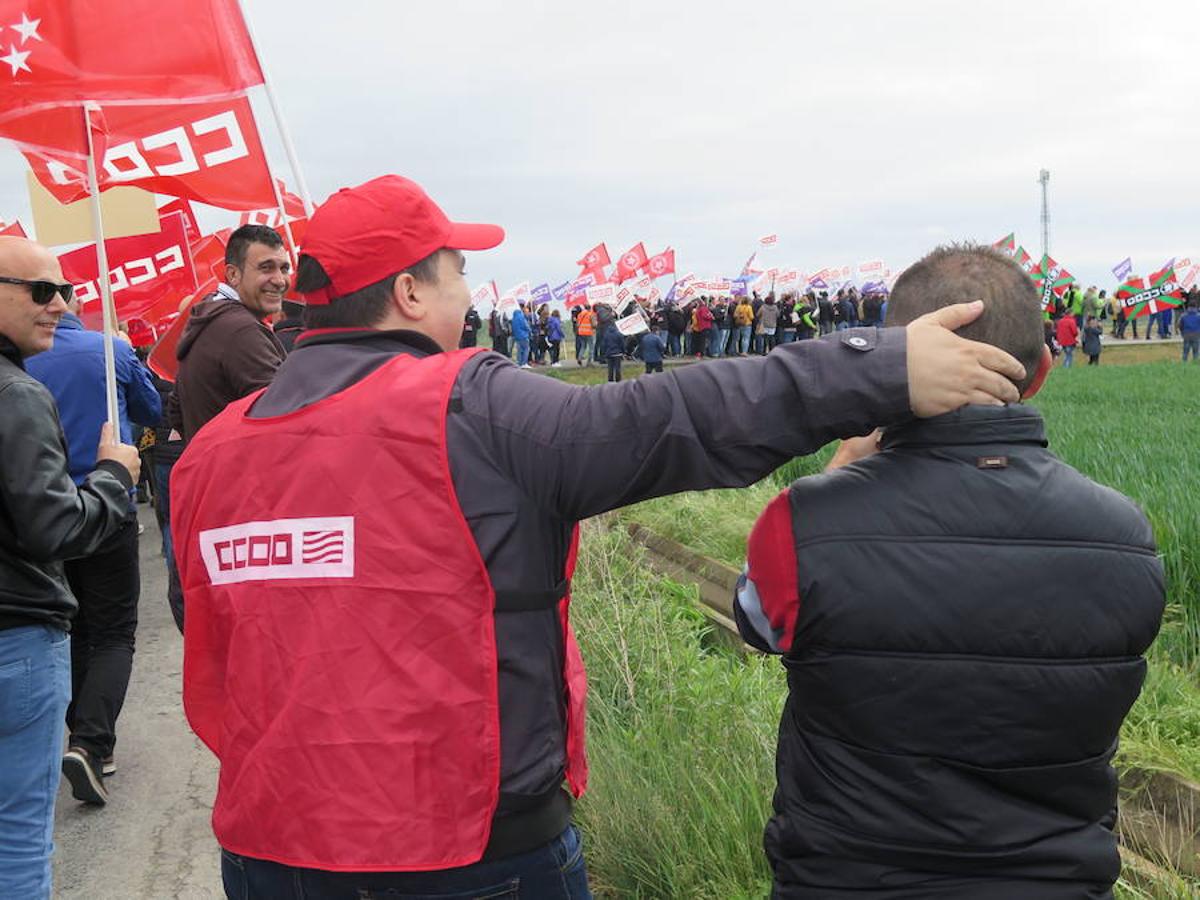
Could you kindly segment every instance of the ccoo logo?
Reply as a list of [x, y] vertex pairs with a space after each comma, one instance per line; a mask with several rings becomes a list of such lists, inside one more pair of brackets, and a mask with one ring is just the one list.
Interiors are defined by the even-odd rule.
[[352, 578], [354, 573], [354, 517], [313, 517], [250, 522], [202, 531], [199, 535], [200, 551], [212, 585], [244, 582], [307, 578]]

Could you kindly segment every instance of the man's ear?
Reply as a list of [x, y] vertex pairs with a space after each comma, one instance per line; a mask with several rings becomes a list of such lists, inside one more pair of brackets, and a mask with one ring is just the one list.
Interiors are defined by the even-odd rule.
[[241, 278], [241, 272], [238, 267], [231, 263], [226, 263], [225, 268], [225, 283], [232, 287], [236, 288], [240, 282]]
[[397, 311], [407, 320], [418, 321], [424, 318], [427, 307], [417, 295], [417, 282], [410, 273], [403, 272], [396, 276], [392, 286], [392, 306]]
[[1053, 357], [1048, 346], [1043, 346], [1042, 350], [1042, 354], [1039, 360], [1038, 367], [1033, 380], [1025, 390], [1022, 395], [1022, 399], [1030, 399], [1041, 389], [1053, 365]]

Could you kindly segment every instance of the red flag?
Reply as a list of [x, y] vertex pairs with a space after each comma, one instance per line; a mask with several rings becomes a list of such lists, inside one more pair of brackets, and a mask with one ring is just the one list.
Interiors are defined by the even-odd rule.
[[203, 282], [211, 278], [220, 281], [224, 280], [225, 267], [224, 258], [226, 245], [231, 231], [227, 229], [215, 234], [205, 236], [189, 244], [198, 281]]
[[23, 227], [18, 220], [10, 224], [6, 224], [0, 223], [0, 236], [15, 236], [24, 238], [28, 237]]
[[189, 243], [197, 241], [201, 238], [199, 227], [193, 209], [187, 200], [177, 198], [158, 208], [158, 214], [161, 222], [163, 218], [174, 213], [182, 214], [186, 233]]
[[675, 255], [673, 249], [668, 248], [662, 252], [648, 259], [643, 271], [652, 278], [657, 278], [667, 274], [674, 274], [676, 270], [675, 265]]
[[217, 290], [218, 279], [211, 279], [203, 284], [181, 303], [168, 327], [162, 332], [156, 345], [150, 354], [147, 361], [151, 369], [162, 378], [174, 382], [178, 371], [177, 347], [190, 315], [190, 306]]
[[[197, 279], [181, 214], [174, 214], [163, 219], [161, 233], [106, 240], [110, 270], [109, 275], [118, 321], [140, 316], [153, 323], [155, 310], [175, 303], [195, 290]], [[82, 314], [85, 324], [97, 326], [101, 317], [96, 249], [93, 244], [58, 256], [64, 277], [74, 285], [82, 304]]]
[[119, 3], [90, 0], [0, 0], [0, 18], [9, 55], [0, 57], [0, 92], [0, 109], [18, 114], [39, 107], [97, 101], [179, 98], [213, 98], [235, 94], [264, 81], [237, 0], [123, 0]]
[[642, 242], [638, 242], [620, 257], [612, 277], [618, 284], [636, 274], [637, 270], [649, 262]]
[[[109, 106], [102, 109], [103, 128], [92, 126], [97, 158], [103, 160], [96, 173], [101, 191], [116, 186], [130, 186], [230, 209], [257, 209], [276, 205], [268, 168], [249, 102], [244, 96], [211, 102], [137, 106]], [[16, 141], [41, 184], [64, 204], [87, 197], [86, 146], [79, 108], [64, 107], [43, 110], [0, 122], [0, 134]], [[303, 211], [298, 199], [294, 205]]]
[[585, 273], [589, 271], [598, 270], [610, 264], [611, 262], [605, 243], [602, 242], [585, 254], [584, 257], [577, 261]]

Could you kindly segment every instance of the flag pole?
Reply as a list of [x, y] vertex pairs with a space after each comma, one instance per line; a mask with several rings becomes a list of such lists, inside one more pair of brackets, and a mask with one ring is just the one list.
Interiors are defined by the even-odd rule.
[[[282, 114], [266, 65], [259, 50], [252, 22], [246, 11], [244, 0], [237, 0], [248, 35], [262, 74], [265, 91], [299, 191], [306, 215], [311, 217], [314, 208], [308, 188], [302, 172], [290, 133]], [[286, 225], [286, 214], [283, 219]]]
[[288, 245], [288, 255], [291, 262], [293, 272], [295, 272], [298, 264], [298, 249], [295, 244], [279, 186], [269, 163], [267, 161], [268, 176], [271, 182], [276, 204]]
[[101, 204], [94, 147], [89, 111], [99, 109], [97, 104], [85, 102], [81, 107], [87, 144], [87, 172], [92, 220], [98, 267], [98, 281], [100, 286], [103, 317], [103, 333], [107, 412], [107, 420], [112, 427], [114, 443], [119, 443], [121, 434], [118, 416], [117, 386], [115, 372], [114, 334], [116, 329], [116, 318], [109, 275], [108, 261], [104, 237]]

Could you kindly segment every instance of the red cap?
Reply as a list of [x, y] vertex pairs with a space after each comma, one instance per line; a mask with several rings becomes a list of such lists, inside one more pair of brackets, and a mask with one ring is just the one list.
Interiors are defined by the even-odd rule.
[[375, 283], [422, 260], [439, 249], [484, 250], [497, 246], [504, 239], [504, 230], [497, 225], [452, 223], [418, 184], [398, 175], [385, 175], [353, 188], [342, 188], [313, 212], [303, 242], [302, 253], [317, 260], [331, 280], [327, 287], [303, 295], [308, 305], [323, 305]]

